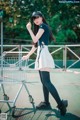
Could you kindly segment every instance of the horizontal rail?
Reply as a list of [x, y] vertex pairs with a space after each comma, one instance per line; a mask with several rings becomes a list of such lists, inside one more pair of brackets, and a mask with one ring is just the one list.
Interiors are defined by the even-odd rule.
[[[65, 46], [73, 47], [77, 46], [75, 47], [80, 47], [80, 44], [76, 44], [72, 45], [48, 45], [48, 47], [64, 47]], [[28, 47], [32, 47], [32, 45], [3, 45], [3, 47], [20, 47], [18, 46], [26, 47], [24, 46]], [[0, 46], [1, 48], [1, 44]]]
[[28, 53], [30, 52], [22, 51], [11, 51], [13, 52], [9, 51], [11, 52], [5, 51], [3, 52], [8, 54], [9, 53]]
[[0, 102], [7, 103], [13, 103], [15, 101], [9, 100], [0, 100]]
[[[48, 45], [48, 48], [51, 48], [51, 55], [54, 55], [60, 51], [60, 50], [64, 52], [61, 52], [61, 53], [63, 57], [63, 68], [67, 69], [68, 68], [72, 67], [73, 66], [78, 62], [76, 61], [80, 62], [80, 56], [76, 53], [72, 50], [74, 49], [71, 49], [71, 47], [76, 48], [80, 48], [80, 44], [75, 44], [71, 45]], [[33, 45], [3, 45], [3, 60], [5, 64], [9, 62], [5, 62], [7, 61], [7, 54], [10, 54], [12, 58], [12, 55], [16, 54], [15, 55], [17, 54], [17, 59], [18, 57], [17, 62], [21, 60], [23, 54], [26, 53], [24, 54], [29, 53], [30, 49], [32, 46]], [[74, 57], [75, 55], [75, 57], [77, 60], [73, 63], [72, 64], [72, 65], [67, 66], [67, 54], [68, 50]], [[30, 59], [27, 61], [27, 67], [29, 67], [33, 65], [34, 65], [35, 62], [33, 60], [33, 62], [28, 64], [28, 63]], [[19, 62], [19, 67], [21, 70], [22, 65], [23, 64]], [[5, 51], [4, 47], [5, 48], [10, 48], [10, 50], [9, 51]], [[55, 64], [56, 67], [61, 68], [60, 66]], [[35, 57], [36, 56], [36, 52], [34, 52]], [[16, 60], [14, 61], [15, 63], [13, 64], [16, 64]], [[1, 48], [1, 44], [0, 46]]]

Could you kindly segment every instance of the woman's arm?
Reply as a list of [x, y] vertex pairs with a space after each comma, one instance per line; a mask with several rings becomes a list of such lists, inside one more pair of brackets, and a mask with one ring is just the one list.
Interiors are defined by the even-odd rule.
[[44, 30], [40, 28], [37, 34], [35, 36], [31, 28], [31, 23], [29, 22], [26, 26], [29, 32], [32, 39], [34, 43], [38, 43], [37, 42], [44, 32]]
[[35, 52], [36, 48], [33, 44], [32, 48], [28, 54], [22, 57], [22, 60], [30, 59], [28, 58]]

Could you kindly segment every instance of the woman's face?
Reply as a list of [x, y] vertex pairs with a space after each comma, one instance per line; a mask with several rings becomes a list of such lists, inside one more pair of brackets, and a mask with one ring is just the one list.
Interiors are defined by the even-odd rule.
[[36, 18], [33, 20], [36, 25], [38, 25], [42, 24], [43, 20], [42, 22], [42, 17], [37, 17], [39, 18]]

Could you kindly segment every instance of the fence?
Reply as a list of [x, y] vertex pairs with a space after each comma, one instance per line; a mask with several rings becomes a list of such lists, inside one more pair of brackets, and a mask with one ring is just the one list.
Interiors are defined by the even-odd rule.
[[[32, 67], [30, 66], [34, 65], [34, 60], [32, 59], [27, 60], [26, 63], [24, 60], [23, 63], [19, 61], [22, 59], [20, 58], [24, 55], [22, 54], [27, 54], [30, 50], [32, 46], [30, 45], [4, 45], [3, 48], [3, 52], [2, 57], [3, 65], [0, 66], [8, 67], [12, 66], [16, 66], [16, 63], [18, 63], [17, 67], [19, 67], [19, 69], [26, 64], [27, 68]], [[55, 56], [55, 54], [60, 52], [61, 50], [62, 52], [63, 53], [59, 53], [62, 54], [62, 68], [66, 69], [65, 70], [72, 67], [79, 62], [80, 62], [80, 54], [78, 54], [80, 49], [80, 44], [76, 45], [50, 45], [48, 46], [50, 50], [52, 56]], [[68, 62], [67, 57], [67, 52], [69, 52], [74, 56], [75, 56], [76, 59], [68, 66], [67, 65], [67, 60]], [[55, 66], [58, 68], [61, 68], [61, 65], [60, 67], [57, 63], [56, 65], [56, 61], [54, 57], [55, 62]], [[76, 53], [73, 49], [73, 48], [77, 49], [78, 47], [78, 53]], [[34, 57], [36, 57], [36, 51], [34, 54]]]

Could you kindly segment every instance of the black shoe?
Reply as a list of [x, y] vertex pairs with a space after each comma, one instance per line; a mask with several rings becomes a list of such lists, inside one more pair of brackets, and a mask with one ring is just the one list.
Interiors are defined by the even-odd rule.
[[62, 104], [57, 106], [60, 111], [60, 113], [63, 117], [66, 113], [67, 111], [67, 109], [66, 109], [68, 105], [68, 101], [66, 100], [62, 100], [61, 103]]
[[36, 109], [41, 110], [46, 110], [51, 109], [51, 107], [50, 103], [42, 102], [37, 106], [36, 105]]

